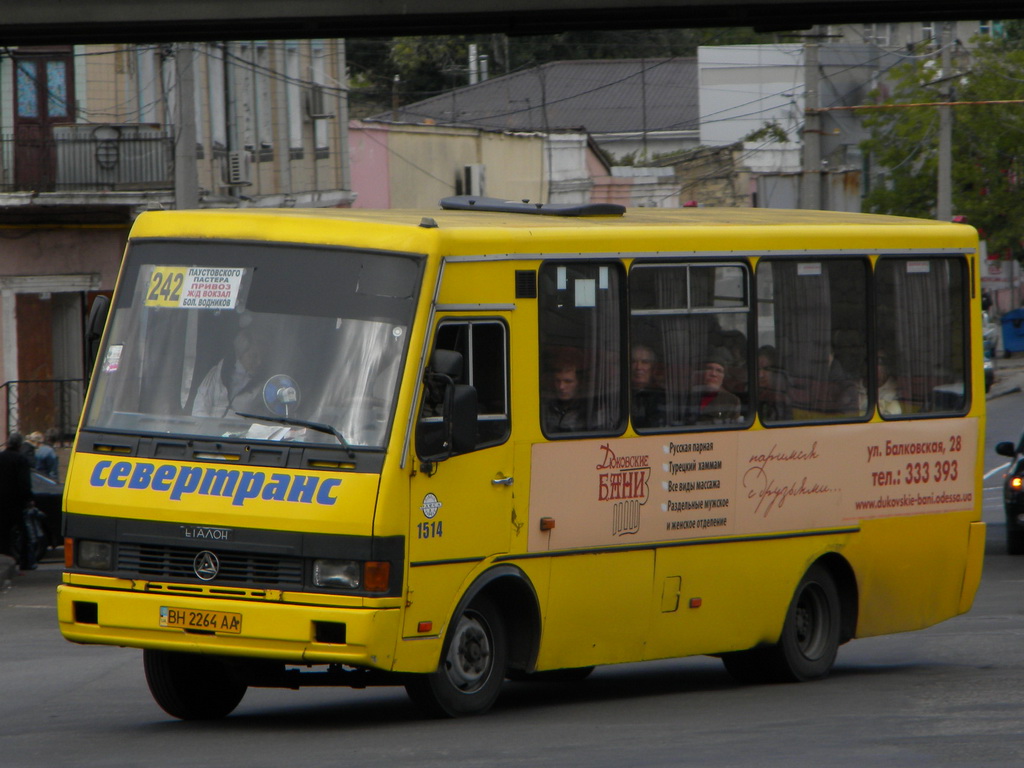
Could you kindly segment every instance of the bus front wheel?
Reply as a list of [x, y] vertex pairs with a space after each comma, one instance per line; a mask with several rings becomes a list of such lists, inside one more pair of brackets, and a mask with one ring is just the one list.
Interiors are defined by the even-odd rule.
[[236, 708], [246, 692], [246, 684], [235, 679], [225, 662], [213, 657], [148, 649], [143, 654], [145, 674], [148, 686], [155, 701], [163, 710], [172, 716], [184, 720], [207, 720], [225, 718]]
[[817, 564], [809, 569], [799, 584], [788, 609], [780, 639], [774, 646], [724, 654], [722, 658], [728, 672], [740, 682], [798, 682], [822, 678], [828, 675], [835, 661], [840, 639], [840, 601], [834, 579], [824, 566]]
[[406, 684], [406, 689], [413, 702], [429, 715], [439, 717], [454, 717], [481, 714], [489, 710], [497, 698], [506, 672], [507, 642], [502, 615], [487, 598], [477, 598], [454, 621], [446, 637], [440, 665], [433, 673], [418, 675]]

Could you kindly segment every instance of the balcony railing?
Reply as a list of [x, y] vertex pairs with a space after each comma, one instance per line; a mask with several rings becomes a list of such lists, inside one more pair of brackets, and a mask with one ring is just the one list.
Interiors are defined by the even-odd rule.
[[76, 432], [84, 398], [86, 383], [83, 379], [63, 379], [59, 380], [34, 380], [8, 381], [0, 384], [0, 404], [4, 409], [5, 434], [18, 431], [25, 434], [35, 431], [45, 432], [49, 429], [57, 428], [61, 440], [71, 439]]
[[33, 191], [37, 192], [118, 191], [173, 189], [173, 135], [171, 129], [155, 124], [69, 124], [53, 126], [51, 137], [40, 140], [31, 140], [9, 133], [0, 135], [0, 192]]

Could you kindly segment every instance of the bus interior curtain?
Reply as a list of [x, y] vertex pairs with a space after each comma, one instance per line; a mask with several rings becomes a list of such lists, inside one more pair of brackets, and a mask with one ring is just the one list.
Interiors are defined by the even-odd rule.
[[776, 336], [781, 367], [788, 373], [791, 387], [790, 395], [794, 407], [816, 410], [822, 408], [831, 366], [831, 318], [829, 273], [824, 264], [817, 270], [800, 271], [798, 262], [780, 261], [772, 264]]
[[952, 367], [954, 356], [952, 345], [955, 334], [950, 332], [955, 326], [954, 308], [958, 305], [947, 300], [951, 275], [948, 270], [954, 265], [933, 260], [926, 271], [915, 269], [911, 261], [897, 262], [892, 269], [894, 296], [895, 329], [897, 378], [902, 382], [903, 397], [920, 407], [927, 407], [932, 403], [934, 387], [951, 382], [956, 377]]

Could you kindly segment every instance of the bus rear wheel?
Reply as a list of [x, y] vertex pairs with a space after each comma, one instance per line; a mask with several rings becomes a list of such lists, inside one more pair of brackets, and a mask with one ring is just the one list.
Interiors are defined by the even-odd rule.
[[433, 673], [418, 675], [406, 684], [406, 689], [412, 701], [428, 715], [438, 717], [455, 717], [482, 714], [492, 707], [498, 696], [506, 672], [507, 640], [501, 614], [487, 598], [477, 598], [454, 621], [445, 639], [440, 666]]
[[739, 682], [797, 682], [823, 678], [830, 672], [836, 658], [840, 636], [840, 601], [834, 579], [824, 566], [817, 564], [809, 569], [800, 582], [788, 609], [780, 639], [774, 646], [724, 654], [722, 658], [728, 672]]
[[246, 684], [237, 680], [223, 660], [213, 657], [148, 649], [142, 653], [147, 684], [155, 701], [169, 715], [184, 720], [207, 720], [225, 718], [236, 708], [247, 690]]
[[1006, 536], [1007, 554], [1012, 555], [1020, 555], [1024, 554], [1024, 532], [1017, 530], [1008, 530]]

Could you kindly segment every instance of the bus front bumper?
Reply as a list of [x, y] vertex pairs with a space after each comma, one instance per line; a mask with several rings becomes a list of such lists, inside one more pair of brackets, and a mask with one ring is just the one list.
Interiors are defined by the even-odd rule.
[[401, 634], [401, 611], [397, 608], [353, 608], [262, 602], [112, 590], [64, 584], [58, 586], [58, 620], [63, 637], [72, 642], [278, 660], [288, 664], [342, 664], [382, 670], [393, 670], [396, 638]]

